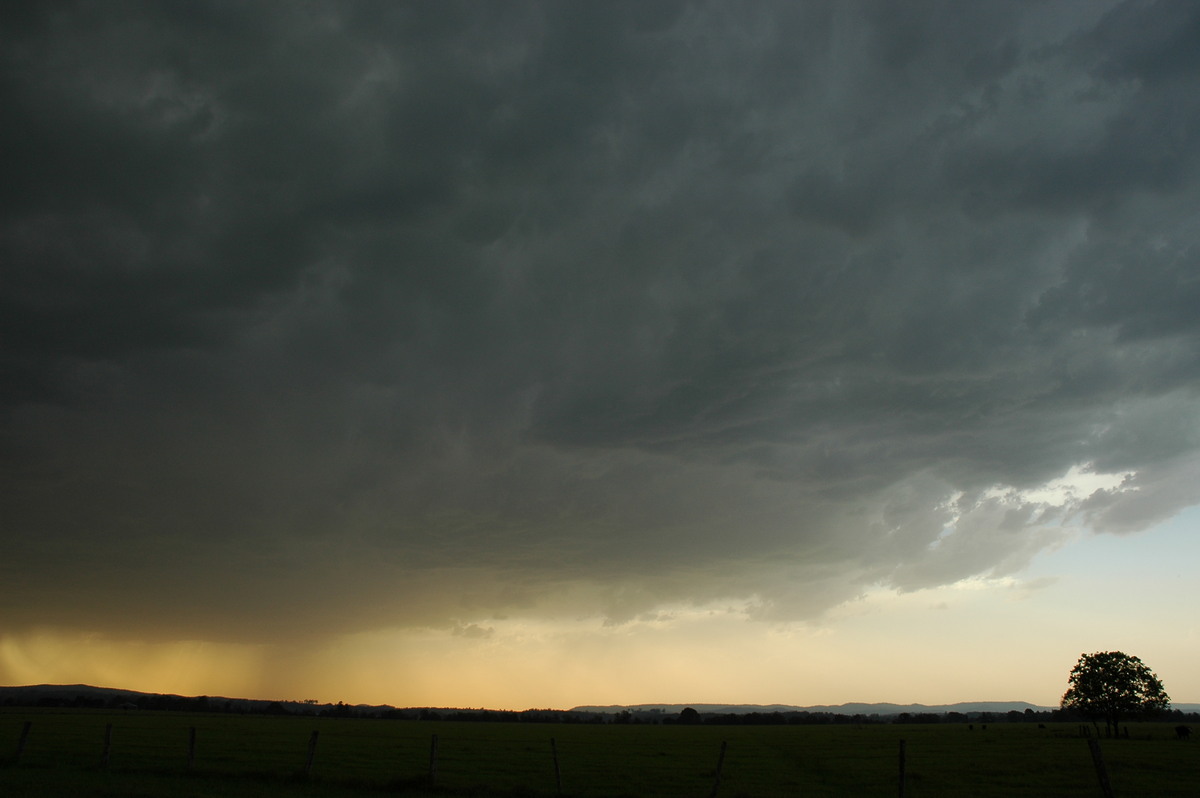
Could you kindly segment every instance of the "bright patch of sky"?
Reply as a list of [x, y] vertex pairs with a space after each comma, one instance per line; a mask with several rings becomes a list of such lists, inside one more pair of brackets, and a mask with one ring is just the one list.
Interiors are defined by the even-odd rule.
[[1022, 490], [1010, 486], [1006, 487], [998, 486], [991, 488], [983, 493], [987, 497], [1003, 498], [1008, 501], [1018, 503], [1042, 503], [1057, 507], [1063, 507], [1086, 498], [1098, 490], [1111, 491], [1120, 489], [1135, 472], [1129, 471], [1114, 473], [1096, 473], [1090, 464], [1072, 466], [1066, 474], [1035, 488]]

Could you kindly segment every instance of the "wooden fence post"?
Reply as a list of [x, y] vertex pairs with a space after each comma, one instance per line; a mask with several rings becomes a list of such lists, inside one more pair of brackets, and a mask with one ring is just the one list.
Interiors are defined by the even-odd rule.
[[109, 722], [106, 726], [103, 750], [101, 760], [101, 768], [107, 768], [109, 764], [110, 758], [113, 730], [113, 724]]
[[431, 785], [436, 785], [437, 776], [438, 734], [433, 734], [431, 740], [429, 771], [429, 781]]
[[710, 798], [716, 798], [720, 784], [723, 766], [727, 745], [727, 741], [722, 741], [720, 748], [719, 756], [715, 774], [714, 783], [710, 794]]
[[187, 763], [187, 767], [189, 770], [193, 768], [194, 764], [196, 749], [196, 728], [193, 726], [189, 728], [189, 737]]
[[31, 727], [33, 721], [25, 721], [23, 725], [21, 733], [18, 740], [14, 757], [14, 762], [19, 761], [24, 750]]
[[906, 741], [902, 738], [899, 742], [899, 797], [903, 798], [905, 793], [906, 781]]
[[1105, 798], [1114, 798], [1114, 796], [1105, 765], [1098, 740], [1094, 738], [1088, 737], [1088, 743], [1095, 769]]
[[319, 730], [314, 730], [311, 735], [308, 748], [308, 752], [306, 764], [304, 772], [306, 776], [310, 775], [315, 756], [315, 755], [319, 734]]
[[556, 788], [556, 794], [560, 796], [562, 795], [561, 775], [559, 762], [556, 745], [556, 740], [552, 737], [550, 740], [553, 760]]

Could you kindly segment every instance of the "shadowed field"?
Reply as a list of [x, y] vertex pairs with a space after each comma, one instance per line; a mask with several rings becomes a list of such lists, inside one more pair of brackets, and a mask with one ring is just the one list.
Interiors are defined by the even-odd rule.
[[[553, 751], [557, 752], [562, 795], [601, 798], [616, 796], [708, 796], [714, 787], [721, 743], [727, 743], [717, 795], [748, 798], [784, 796], [895, 796], [898, 790], [900, 740], [906, 741], [906, 796], [1095, 796], [1101, 794], [1089, 750], [1076, 725], [996, 724], [971, 731], [964, 725], [770, 726], [686, 726], [463, 723], [75, 710], [0, 710], [0, 794], [58, 796], [240, 796], [493, 795], [552, 796], [558, 792]], [[1193, 796], [1200, 777], [1200, 743], [1176, 741], [1171, 724], [1132, 724], [1128, 740], [1101, 741], [1114, 795]], [[432, 735], [437, 735], [436, 783], [429, 785]], [[26, 721], [32, 722], [19, 762], [13, 760]], [[107, 767], [102, 767], [107, 725], [112, 725]], [[195, 747], [189, 768], [191, 730], [195, 728]], [[308, 766], [313, 731], [319, 734]]]

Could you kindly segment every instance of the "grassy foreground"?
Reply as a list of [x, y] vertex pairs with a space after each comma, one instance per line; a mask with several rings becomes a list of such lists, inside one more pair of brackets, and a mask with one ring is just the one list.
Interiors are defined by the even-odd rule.
[[[0, 713], [0, 794], [22, 796], [298, 796], [325, 797], [388, 795], [556, 796], [557, 792], [551, 737], [557, 752], [563, 795], [590, 798], [621, 796], [703, 797], [712, 793], [722, 741], [727, 743], [718, 794], [726, 798], [772, 798], [776, 796], [897, 796], [900, 740], [906, 741], [906, 796], [1096, 796], [1101, 794], [1088, 746], [1075, 725], [995, 724], [970, 731], [965, 725], [765, 726], [760, 727], [569, 725], [428, 722], [77, 710], [4, 709]], [[1115, 796], [1191, 796], [1200, 782], [1200, 743], [1177, 741], [1169, 724], [1133, 724], [1130, 739], [1100, 741]], [[436, 784], [428, 785], [432, 736], [438, 737]], [[113, 727], [108, 767], [100, 767], [107, 724]], [[32, 723], [20, 761], [12, 761], [26, 720]], [[310, 773], [304, 775], [313, 731], [319, 732]], [[190, 729], [196, 734], [195, 761], [188, 767]]]

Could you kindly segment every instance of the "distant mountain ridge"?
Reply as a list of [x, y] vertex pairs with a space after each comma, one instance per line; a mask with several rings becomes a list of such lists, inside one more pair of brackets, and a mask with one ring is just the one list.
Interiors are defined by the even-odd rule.
[[[625, 711], [636, 712], [661, 712], [665, 714], [676, 714], [689, 707], [702, 714], [731, 714], [804, 712], [852, 715], [878, 715], [883, 716], [926, 713], [942, 714], [953, 712], [965, 714], [986, 712], [1000, 714], [1012, 711], [1023, 712], [1027, 709], [1040, 712], [1057, 710], [1057, 706], [1036, 705], [1022, 701], [979, 701], [937, 705], [878, 703], [848, 703], [837, 705], [821, 705], [805, 706], [774, 704], [765, 705], [747, 704], [649, 704], [627, 705], [586, 705], [574, 707], [568, 711], [609, 714]], [[1171, 709], [1189, 713], [1200, 712], [1200, 704], [1172, 702]]]
[[[557, 711], [585, 714], [652, 713], [677, 716], [687, 706], [702, 714], [731, 714], [808, 712], [872, 716], [895, 716], [903, 713], [916, 714], [926, 713], [943, 714], [951, 712], [966, 714], [986, 712], [1000, 714], [1028, 709], [1038, 712], [1054, 710], [1054, 706], [1036, 705], [1021, 701], [982, 701], [937, 705], [880, 703], [848, 703], [837, 705], [802, 706], [778, 704], [646, 704], [624, 705], [583, 705]], [[0, 705], [42, 699], [72, 700], [78, 697], [105, 699], [110, 705], [115, 700], [136, 704], [157, 699], [176, 699], [180, 701], [205, 702], [212, 707], [228, 706], [254, 711], [276, 704], [296, 712], [312, 712], [333, 705], [278, 699], [253, 699], [216, 696], [183, 696], [86, 685], [43, 685], [0, 686]], [[1200, 703], [1172, 703], [1172, 709], [1189, 713], [1200, 712]], [[379, 711], [399, 709], [390, 705], [356, 704], [353, 708]], [[439, 707], [433, 709], [455, 709]]]
[[766, 705], [744, 704], [655, 704], [594, 706], [588, 705], [574, 707], [569, 711], [594, 713], [645, 712], [659, 711], [668, 714], [677, 714], [688, 706], [703, 714], [730, 714], [806, 712], [852, 715], [887, 715], [958, 712], [963, 714], [984, 712], [1005, 713], [1012, 711], [1051, 711], [1058, 707], [1036, 705], [1021, 701], [984, 701], [937, 705], [880, 703], [849, 703], [837, 705], [821, 705], [805, 706], [774, 704]]
[[[84, 684], [68, 685], [41, 684], [20, 686], [0, 686], [0, 705], [33, 705], [39, 702], [64, 702], [59, 705], [95, 706], [97, 702], [110, 707], [125, 705], [132, 708], [185, 709], [205, 711], [271, 712], [275, 709], [281, 709], [291, 714], [315, 714], [333, 707], [333, 703], [320, 704], [315, 701], [301, 701], [282, 699], [254, 699], [219, 696], [183, 696], [176, 694], [151, 693], [117, 688], [98, 687]], [[382, 712], [397, 709], [389, 705], [357, 704], [349, 708], [366, 712]]]

